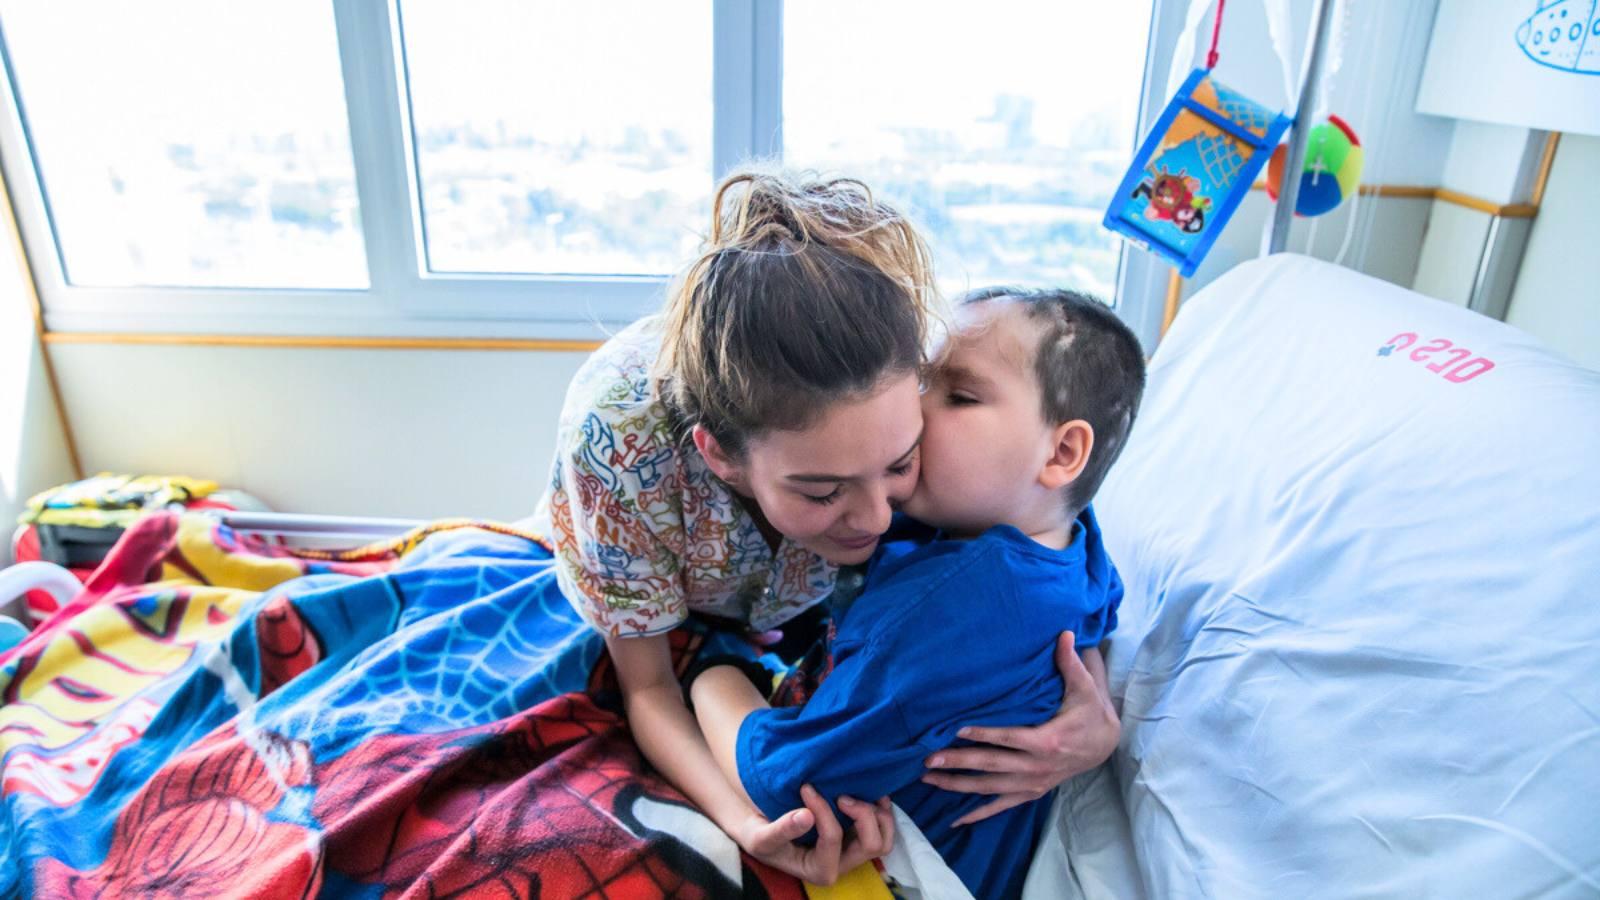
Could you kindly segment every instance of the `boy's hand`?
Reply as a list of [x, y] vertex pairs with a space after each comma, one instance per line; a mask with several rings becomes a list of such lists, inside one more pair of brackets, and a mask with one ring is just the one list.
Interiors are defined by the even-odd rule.
[[1068, 778], [1094, 768], [1108, 759], [1120, 739], [1120, 723], [1110, 700], [1104, 663], [1098, 649], [1087, 650], [1082, 660], [1075, 651], [1075, 635], [1064, 631], [1057, 643], [1056, 662], [1066, 685], [1062, 706], [1053, 718], [1038, 727], [997, 728], [969, 727], [959, 731], [960, 738], [994, 746], [948, 749], [935, 754], [927, 761], [929, 769], [961, 769], [992, 773], [983, 775], [956, 775], [933, 771], [924, 775], [922, 781], [950, 791], [996, 795], [994, 799], [953, 823], [958, 826], [976, 822], [1018, 805], [1042, 797]]
[[[841, 826], [829, 806], [815, 789], [807, 785], [802, 787], [802, 799], [806, 808], [791, 811], [772, 823], [754, 813], [733, 836], [744, 850], [763, 862], [812, 884], [827, 886], [865, 861], [886, 855], [894, 845], [894, 820], [887, 797], [870, 804], [847, 797], [839, 797], [839, 805], [853, 821], [856, 833], [846, 842]], [[818, 835], [815, 846], [807, 849], [793, 842], [814, 827]]]

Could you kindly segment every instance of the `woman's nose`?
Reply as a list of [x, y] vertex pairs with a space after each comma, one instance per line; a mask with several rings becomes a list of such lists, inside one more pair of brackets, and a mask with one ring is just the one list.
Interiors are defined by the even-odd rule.
[[899, 499], [891, 498], [890, 494], [881, 488], [863, 492], [861, 503], [851, 511], [848, 526], [862, 533], [880, 534], [888, 530], [893, 512], [891, 502], [899, 502]]

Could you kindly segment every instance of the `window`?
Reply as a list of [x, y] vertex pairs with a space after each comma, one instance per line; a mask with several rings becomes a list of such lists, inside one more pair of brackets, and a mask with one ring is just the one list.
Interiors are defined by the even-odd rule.
[[[1134, 144], [1153, 0], [1078, 5], [1042, 0], [871, 0], [619, 0], [603, 4], [542, 0], [369, 0], [223, 4], [202, 0], [120, 3], [115, 0], [0, 0], [0, 154], [49, 329], [347, 336], [597, 338], [659, 306], [666, 281], [692, 256], [708, 225], [711, 194], [718, 177], [753, 156], [859, 177], [922, 224], [947, 291], [998, 282], [1083, 286], [1109, 299], [1149, 339], [1167, 270], [1154, 264], [1124, 265], [1122, 244], [1098, 224]], [[1183, 11], [1169, 3], [1162, 15], [1177, 24]]]
[[401, 6], [405, 60], [428, 264], [432, 272], [666, 275], [690, 256], [703, 229], [712, 185], [712, 12], [710, 2], [663, 3], [645, 0], [599, 4], [489, 0], [466, 9], [451, 0], [404, 0]]
[[85, 286], [194, 286], [363, 288], [367, 273], [333, 15], [329, 3], [301, 0], [249, 5], [218, 4], [205, 0], [166, 0], [160, 4], [31, 2], [9, 0], [0, 6], [0, 23], [67, 281]]
[[786, 161], [854, 174], [914, 214], [932, 242], [941, 281], [950, 291], [999, 283], [1066, 285], [1089, 289], [1108, 300], [1114, 296], [1122, 242], [1099, 224], [1132, 153], [1150, 10], [1149, 2], [1071, 4], [1041, 0], [996, 0], [982, 4], [912, 0], [806, 0], [783, 5], [783, 138]]

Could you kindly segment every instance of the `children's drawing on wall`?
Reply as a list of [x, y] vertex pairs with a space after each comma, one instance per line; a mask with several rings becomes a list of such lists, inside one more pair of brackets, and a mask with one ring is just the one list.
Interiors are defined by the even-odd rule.
[[1600, 75], [1600, 3], [1595, 0], [1538, 0], [1536, 10], [1517, 27], [1515, 41], [1530, 60], [1545, 66], [1584, 75]]
[[1419, 113], [1573, 134], [1600, 135], [1600, 33], [1600, 0], [1438, 0], [1423, 76], [1417, 93], [1416, 108]]

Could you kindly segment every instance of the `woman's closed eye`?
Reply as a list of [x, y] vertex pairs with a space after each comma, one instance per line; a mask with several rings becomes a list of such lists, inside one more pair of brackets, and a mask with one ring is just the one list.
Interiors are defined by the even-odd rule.
[[843, 490], [843, 485], [839, 485], [832, 491], [825, 495], [819, 496], [808, 494], [801, 492], [801, 495], [810, 502], [825, 506], [836, 502], [842, 494]]
[[903, 459], [902, 461], [890, 466], [887, 470], [892, 477], [903, 477], [910, 474], [914, 469], [920, 454], [920, 437], [919, 446], [915, 446]]
[[952, 390], [947, 392], [946, 397], [946, 402], [952, 406], [964, 406], [977, 404], [979, 401], [977, 397], [969, 392], [962, 390]]
[[[800, 492], [802, 497], [811, 502], [820, 505], [828, 505], [837, 501], [841, 496], [846, 486], [841, 483], [826, 495], [814, 495]], [[887, 470], [891, 476], [899, 478], [911, 474], [916, 464], [917, 457], [914, 453], [903, 462], [892, 466]]]

